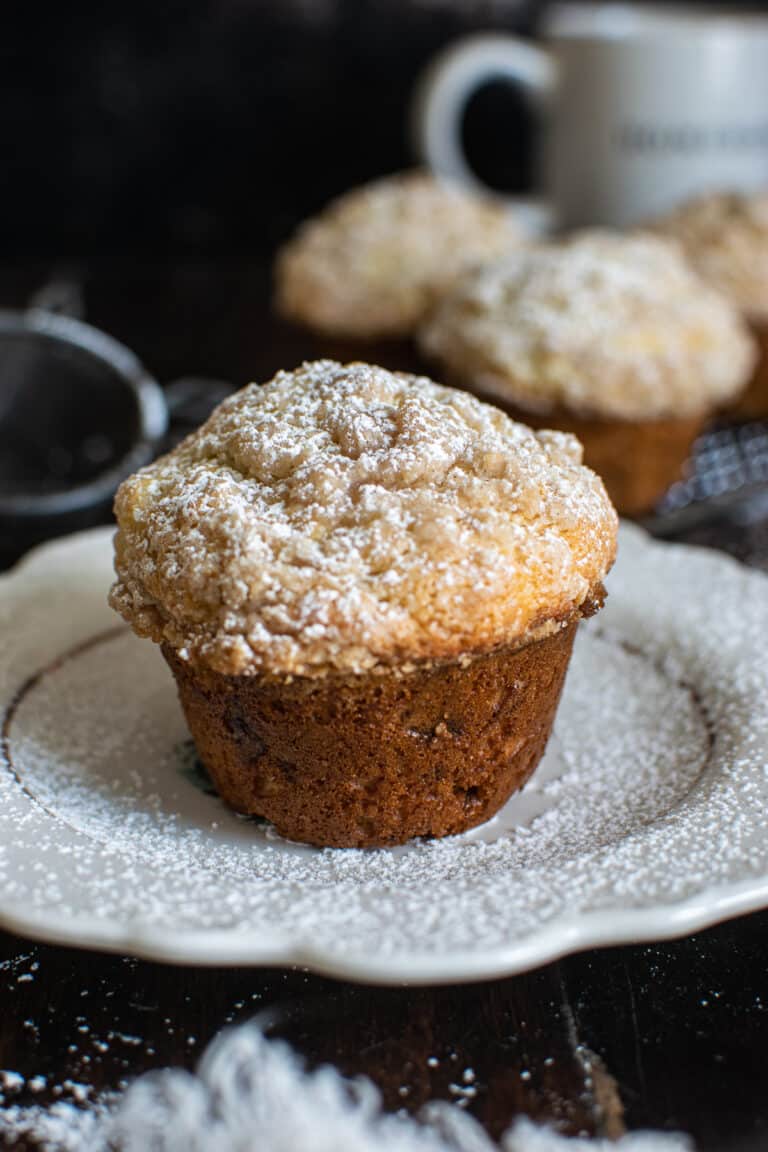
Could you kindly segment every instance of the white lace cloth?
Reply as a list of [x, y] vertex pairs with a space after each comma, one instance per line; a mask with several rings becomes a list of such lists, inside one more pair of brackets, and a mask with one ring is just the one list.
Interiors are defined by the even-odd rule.
[[378, 1090], [366, 1079], [345, 1080], [330, 1066], [308, 1074], [293, 1051], [282, 1042], [268, 1040], [251, 1024], [224, 1033], [208, 1048], [195, 1074], [177, 1069], [145, 1074], [125, 1091], [86, 1109], [62, 1102], [46, 1108], [11, 1106], [0, 1112], [0, 1142], [27, 1137], [47, 1152], [205, 1152], [500, 1152], [594, 1152], [693, 1152], [687, 1137], [649, 1132], [628, 1134], [617, 1142], [566, 1138], [521, 1118], [504, 1134], [500, 1147], [493, 1143], [474, 1119], [450, 1103], [429, 1104], [418, 1120], [382, 1112]]

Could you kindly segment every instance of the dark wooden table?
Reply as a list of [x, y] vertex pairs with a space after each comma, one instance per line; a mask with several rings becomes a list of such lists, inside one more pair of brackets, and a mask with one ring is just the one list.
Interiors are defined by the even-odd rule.
[[[0, 932], [0, 1068], [18, 1071], [24, 1080], [5, 1092], [5, 1103], [44, 1103], [120, 1086], [145, 1070], [173, 1065], [193, 1066], [205, 1044], [223, 1027], [270, 1009], [271, 1030], [285, 1037], [313, 1064], [330, 1061], [346, 1073], [364, 1073], [380, 1086], [387, 1108], [415, 1111], [428, 1099], [460, 1100], [464, 1069], [474, 1070], [473, 1093], [463, 1094], [464, 1105], [496, 1136], [520, 1113], [553, 1123], [564, 1132], [615, 1135], [626, 1129], [648, 1127], [689, 1132], [701, 1150], [764, 1152], [768, 1145], [768, 912], [743, 918], [681, 941], [594, 951], [562, 960], [530, 974], [475, 985], [432, 988], [378, 988], [339, 983], [297, 971], [180, 968], [35, 944]], [[239, 385], [301, 359], [304, 351], [266, 323], [268, 282], [259, 266], [152, 268], [90, 268], [86, 279], [89, 318], [132, 346], [162, 381], [186, 373], [209, 374]], [[737, 532], [698, 532], [699, 541], [720, 544], [753, 560], [768, 554], [766, 524], [754, 524]], [[0, 277], [0, 304], [19, 305], [45, 274], [45, 269], [23, 269]]]

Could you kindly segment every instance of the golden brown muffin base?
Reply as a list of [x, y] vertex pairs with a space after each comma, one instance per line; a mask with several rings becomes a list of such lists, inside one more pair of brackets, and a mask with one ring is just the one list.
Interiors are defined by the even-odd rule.
[[760, 322], [750, 322], [750, 330], [757, 344], [758, 354], [755, 368], [750, 381], [745, 390], [727, 410], [727, 415], [741, 420], [768, 419], [768, 320]]
[[683, 465], [689, 456], [694, 442], [706, 425], [708, 417], [703, 415], [681, 419], [664, 419], [640, 422], [580, 417], [559, 408], [544, 414], [530, 412], [505, 403], [498, 398], [485, 395], [485, 399], [501, 408], [513, 418], [535, 429], [550, 428], [571, 433], [580, 440], [584, 448], [584, 463], [601, 476], [612, 502], [622, 516], [637, 517], [650, 513], [670, 486], [680, 478]]
[[394, 672], [284, 679], [255, 676], [228, 676], [184, 663], [169, 646], [162, 649], [177, 681], [181, 703], [199, 755], [222, 799], [236, 811], [269, 819], [284, 837], [320, 846], [370, 847], [402, 843], [416, 836], [439, 837], [461, 832], [487, 820], [528, 780], [546, 748], [571, 653], [578, 621], [575, 617], [554, 634], [515, 649], [503, 648], [475, 658], [463, 667], [458, 660], [398, 675]]

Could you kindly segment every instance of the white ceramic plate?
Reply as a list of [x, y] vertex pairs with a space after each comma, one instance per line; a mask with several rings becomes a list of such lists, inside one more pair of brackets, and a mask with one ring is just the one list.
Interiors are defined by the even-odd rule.
[[0, 715], [4, 716], [0, 793], [0, 925], [46, 940], [192, 963], [298, 964], [332, 975], [384, 982], [454, 981], [514, 973], [578, 948], [679, 935], [768, 903], [768, 655], [768, 579], [712, 552], [655, 543], [637, 529], [624, 527], [607, 607], [580, 631], [552, 742], [532, 782], [494, 820], [474, 832], [437, 842], [418, 841], [394, 850], [318, 850], [282, 841], [268, 826], [234, 816], [213, 796], [195, 762], [169, 672], [154, 646], [132, 637], [105, 604], [111, 573], [111, 532], [102, 529], [61, 540], [36, 551], [0, 583]]

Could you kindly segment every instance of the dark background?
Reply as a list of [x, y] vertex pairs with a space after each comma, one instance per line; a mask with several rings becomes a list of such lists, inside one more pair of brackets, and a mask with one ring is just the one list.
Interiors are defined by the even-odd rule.
[[[128, 255], [136, 259], [264, 259], [297, 220], [349, 185], [412, 163], [406, 113], [415, 78], [434, 52], [464, 33], [497, 28], [529, 34], [548, 7], [542, 0], [183, 0], [83, 1], [73, 4], [36, 2], [3, 4], [0, 19], [0, 126], [4, 146], [1, 185], [0, 246], [5, 263]], [[506, 84], [479, 93], [466, 115], [469, 153], [477, 169], [498, 187], [523, 190], [531, 180], [531, 129], [519, 98]], [[498, 131], [500, 115], [518, 130]]]
[[[529, 29], [540, 6], [525, 0], [241, 0], [141, 0], [120, 4], [88, 0], [74, 5], [5, 4], [0, 37], [1, 128], [6, 150], [3, 179], [2, 248], [9, 259], [83, 258], [110, 253], [172, 258], [263, 256], [294, 221], [353, 183], [410, 164], [406, 119], [413, 81], [433, 52], [463, 33], [484, 28]], [[478, 97], [472, 139], [499, 184], [524, 183], [525, 143], [499, 161], [483, 143], [491, 113], [516, 107], [515, 95], [504, 89]]]

